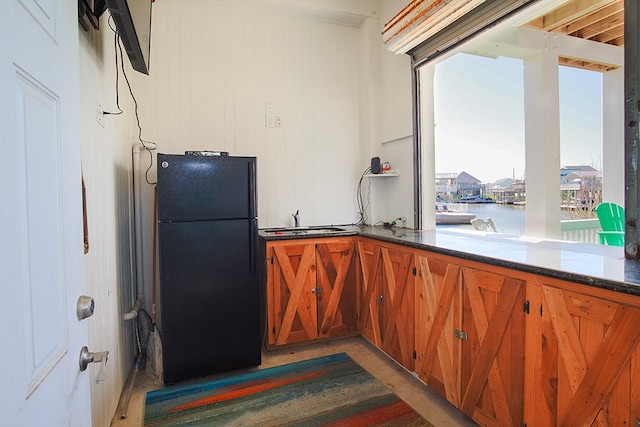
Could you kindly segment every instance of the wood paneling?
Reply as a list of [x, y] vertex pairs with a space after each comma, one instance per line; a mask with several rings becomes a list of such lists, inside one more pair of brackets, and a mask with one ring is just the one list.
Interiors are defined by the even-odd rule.
[[[179, 153], [192, 149], [229, 151], [233, 155], [254, 155], [258, 157], [258, 213], [261, 227], [290, 225], [292, 211], [300, 210], [303, 224], [348, 223], [353, 221], [357, 210], [353, 191], [366, 164], [362, 164], [360, 128], [360, 31], [357, 27], [324, 21], [300, 15], [278, 13], [265, 8], [249, 8], [227, 2], [191, 0], [172, 0], [154, 3], [153, 30], [150, 75], [136, 78], [136, 93], [142, 93], [142, 101], [147, 107], [140, 111], [145, 139], [158, 142], [158, 152]], [[275, 115], [282, 117], [282, 127], [265, 127], [265, 105], [271, 103]], [[326, 200], [332, 200], [331, 209], [327, 208]]]
[[279, 345], [316, 339], [318, 335], [317, 326], [317, 308], [314, 291], [316, 280], [315, 253], [315, 243], [300, 243], [298, 244], [274, 244], [268, 249], [267, 254], [273, 264], [269, 273], [270, 282], [267, 288], [269, 328], [269, 343]]
[[361, 274], [363, 279], [362, 284], [362, 301], [359, 317], [359, 330], [362, 335], [407, 368], [413, 370], [414, 366], [413, 354], [415, 347], [414, 319], [415, 311], [414, 293], [413, 258], [412, 252], [396, 246], [389, 247], [359, 242], [358, 247]]
[[[482, 426], [556, 426], [634, 425], [640, 418], [640, 301], [634, 296], [503, 268], [364, 238], [324, 239], [278, 243], [273, 265], [281, 271], [273, 282], [268, 321], [277, 324], [272, 342], [276, 342], [280, 331], [289, 336], [277, 343], [285, 343], [354, 332], [355, 312], [358, 332], [408, 369], [414, 370], [425, 383]], [[316, 326], [306, 327], [302, 323], [313, 324], [309, 301], [299, 289], [302, 283], [321, 287]], [[315, 269], [315, 282], [306, 276]]]
[[521, 398], [524, 391], [524, 345], [525, 315], [523, 308], [525, 297], [524, 281], [470, 268], [463, 268], [463, 286], [464, 298], [463, 328], [469, 338], [462, 346], [461, 383], [463, 392], [460, 409], [482, 425], [497, 425], [502, 426], [522, 424], [524, 403]]
[[424, 253], [416, 255], [418, 267], [416, 318], [416, 341], [417, 351], [416, 370], [420, 378], [481, 425], [521, 425], [523, 418], [524, 358], [524, 312], [525, 288], [524, 281], [483, 270], [467, 267], [460, 260]]
[[319, 241], [316, 246], [316, 287], [321, 291], [317, 293], [318, 315], [318, 323], [319, 327], [318, 334], [319, 338], [329, 338], [351, 334], [356, 330], [357, 308], [356, 300], [357, 296], [356, 287], [352, 285], [355, 283], [355, 269], [354, 265], [355, 253], [355, 244], [353, 240], [346, 241]]
[[[96, 311], [88, 325], [88, 348], [93, 351], [110, 350], [106, 381], [102, 384], [91, 383], [93, 425], [109, 425], [138, 350], [135, 341], [136, 321], [123, 321], [122, 314], [131, 311], [138, 293], [143, 293], [147, 312], [152, 314], [153, 302], [150, 288], [152, 273], [152, 250], [153, 188], [149, 186], [148, 205], [138, 211], [133, 206], [132, 175], [135, 182], [144, 182], [144, 169], [137, 175], [132, 166], [132, 139], [128, 136], [136, 133], [135, 123], [124, 116], [104, 116], [105, 128], [96, 123], [96, 100], [101, 100], [104, 110], [116, 111], [113, 87], [113, 32], [108, 29], [105, 13], [101, 32], [88, 33], [89, 37], [80, 36], [80, 116], [77, 120], [81, 127], [82, 166], [86, 189], [88, 235], [90, 236], [90, 251], [84, 257], [86, 294], [95, 297]], [[142, 242], [144, 249], [136, 254], [149, 268], [148, 275], [135, 273], [135, 260], [134, 211], [148, 219], [149, 239]], [[120, 106], [133, 115], [133, 104], [121, 79]], [[90, 376], [94, 379], [99, 367], [88, 367]], [[150, 158], [143, 152], [140, 158], [146, 162]]]
[[527, 294], [539, 309], [529, 326], [530, 337], [527, 353], [541, 361], [527, 370], [528, 392], [526, 396], [528, 425], [594, 426], [599, 425], [634, 425], [640, 418], [637, 387], [640, 352], [640, 307], [592, 295], [588, 286], [583, 288], [584, 292], [577, 292], [558, 286], [551, 286], [543, 282], [529, 284]]
[[454, 337], [454, 329], [460, 329], [461, 317], [461, 302], [459, 298], [454, 298], [459, 292], [462, 278], [460, 266], [420, 255], [417, 256], [418, 272], [416, 320], [416, 344], [417, 350], [416, 371], [420, 378], [458, 408], [461, 402], [459, 361], [461, 356], [461, 341]]

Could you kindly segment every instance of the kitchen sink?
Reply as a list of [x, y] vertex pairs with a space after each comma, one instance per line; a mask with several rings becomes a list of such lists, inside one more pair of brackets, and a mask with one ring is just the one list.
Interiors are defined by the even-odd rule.
[[273, 228], [261, 230], [268, 235], [285, 236], [310, 235], [343, 233], [348, 231], [344, 228], [329, 226], [313, 226], [311, 227], [303, 227], [281, 228]]

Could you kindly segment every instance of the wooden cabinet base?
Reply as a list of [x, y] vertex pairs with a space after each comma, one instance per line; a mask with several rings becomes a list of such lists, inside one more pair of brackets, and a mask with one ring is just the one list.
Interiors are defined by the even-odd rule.
[[482, 426], [640, 426], [640, 297], [564, 281], [361, 237], [282, 241], [267, 243], [267, 348], [359, 334], [411, 371], [415, 371], [425, 383]]
[[354, 253], [354, 239], [336, 239], [329, 239], [271, 242], [267, 242], [267, 280], [266, 287], [267, 309], [266, 346], [277, 346], [339, 336], [353, 335], [356, 330], [356, 305], [357, 295], [355, 286]]
[[532, 282], [528, 286], [527, 294], [531, 304], [536, 310], [535, 316], [531, 316], [528, 328], [527, 353], [528, 359], [526, 380], [528, 393], [525, 397], [528, 426], [558, 425], [567, 426], [635, 426], [640, 420], [640, 307], [620, 303], [614, 300], [590, 295], [586, 286], [583, 293], [564, 288], [559, 283], [552, 287], [544, 282]]

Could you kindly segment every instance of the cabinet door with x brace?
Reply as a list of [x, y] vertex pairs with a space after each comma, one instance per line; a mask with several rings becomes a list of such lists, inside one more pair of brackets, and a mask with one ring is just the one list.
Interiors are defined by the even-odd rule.
[[352, 239], [327, 238], [316, 240], [302, 240], [271, 242], [267, 243], [267, 305], [268, 345], [281, 345], [352, 334], [356, 329], [356, 302], [355, 277], [353, 266], [354, 244]]
[[414, 369], [414, 293], [414, 282], [413, 253], [395, 245], [381, 245], [376, 243], [360, 241], [358, 245], [358, 255], [362, 300], [359, 316], [359, 328], [360, 334], [410, 370]]

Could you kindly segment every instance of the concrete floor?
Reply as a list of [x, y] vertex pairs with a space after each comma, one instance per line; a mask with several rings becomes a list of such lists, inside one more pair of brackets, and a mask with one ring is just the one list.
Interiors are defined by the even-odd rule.
[[[428, 420], [436, 426], [476, 426], [476, 424], [441, 397], [426, 386], [417, 378], [361, 337], [351, 337], [278, 350], [269, 352], [263, 352], [261, 368], [281, 365], [293, 362], [341, 352], [345, 352], [354, 360], [387, 386]], [[136, 376], [130, 401], [125, 414], [124, 407], [130, 384], [126, 385], [120, 404], [111, 423], [111, 427], [142, 427], [144, 400], [146, 392], [158, 388], [151, 379], [141, 372]], [[127, 416], [122, 419], [123, 413]]]

